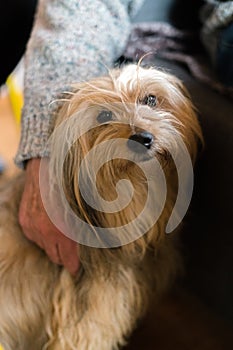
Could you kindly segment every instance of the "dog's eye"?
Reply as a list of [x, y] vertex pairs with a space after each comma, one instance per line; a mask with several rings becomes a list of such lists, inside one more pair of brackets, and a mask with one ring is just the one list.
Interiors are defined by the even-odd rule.
[[143, 99], [142, 104], [146, 105], [150, 107], [155, 107], [157, 103], [157, 99], [156, 96], [152, 95], [149, 95], [147, 96]]
[[100, 123], [104, 123], [108, 122], [112, 120], [112, 112], [110, 111], [105, 110], [101, 111], [97, 117], [97, 121]]

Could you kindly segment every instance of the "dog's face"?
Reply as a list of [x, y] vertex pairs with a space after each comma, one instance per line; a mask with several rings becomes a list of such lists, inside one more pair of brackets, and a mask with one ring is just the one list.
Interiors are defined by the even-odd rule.
[[[67, 122], [69, 126], [65, 132], [65, 140], [54, 143], [51, 159], [53, 166], [64, 149], [63, 141], [66, 145], [70, 144], [69, 150], [65, 152], [65, 158], [63, 166], [63, 186], [66, 197], [73, 211], [92, 226], [109, 228], [114, 227], [121, 227], [138, 218], [145, 207], [149, 191], [153, 192], [154, 206], [150, 207], [143, 219], [135, 223], [135, 232], [142, 230], [148, 225], [145, 221], [150, 222], [156, 203], [160, 201], [159, 190], [160, 190], [152, 164], [156, 159], [164, 170], [168, 184], [167, 202], [174, 201], [174, 194], [177, 190], [177, 177], [174, 168], [174, 161], [170, 151], [179, 152], [178, 142], [181, 138], [187, 148], [193, 162], [196, 156], [198, 140], [202, 138], [200, 128], [191, 102], [180, 81], [172, 75], [153, 69], [145, 69], [135, 65], [130, 65], [120, 70], [113, 70], [109, 76], [96, 79], [88, 83], [81, 83], [76, 86], [76, 91], [70, 100], [62, 107], [57, 120], [57, 125], [62, 125], [63, 120]], [[76, 142], [69, 140], [70, 134], [76, 134]], [[148, 178], [155, 184], [151, 187], [148, 183]], [[130, 180], [122, 182], [119, 188], [120, 180]], [[93, 171], [96, 173], [93, 179]]]

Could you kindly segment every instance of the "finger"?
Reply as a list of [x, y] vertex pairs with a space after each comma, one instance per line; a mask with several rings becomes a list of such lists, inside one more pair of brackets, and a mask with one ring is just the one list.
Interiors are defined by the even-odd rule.
[[71, 274], [75, 276], [79, 270], [80, 264], [79, 256], [78, 251], [78, 244], [72, 240], [64, 236], [63, 241], [64, 242], [59, 242], [58, 248], [60, 257], [62, 262], [62, 263], [65, 267]]
[[27, 230], [23, 229], [25, 230], [23, 231], [26, 238], [31, 242], [37, 245], [42, 249], [44, 250], [45, 248], [43, 241], [40, 235], [37, 235], [34, 231], [33, 235], [31, 232], [33, 232], [29, 229], [25, 229]]
[[57, 229], [47, 217], [48, 216], [44, 216], [44, 222], [42, 226], [40, 223], [40, 237], [43, 241], [44, 249], [46, 253], [50, 260], [56, 264], [61, 265], [62, 265], [62, 260], [60, 256], [59, 247], [59, 243], [62, 238], [63, 238], [63, 234]]
[[63, 265], [62, 260], [60, 256], [59, 249], [59, 245], [57, 241], [56, 240], [52, 240], [48, 239], [50, 240], [44, 241], [44, 249], [49, 259], [54, 263], [58, 265]]

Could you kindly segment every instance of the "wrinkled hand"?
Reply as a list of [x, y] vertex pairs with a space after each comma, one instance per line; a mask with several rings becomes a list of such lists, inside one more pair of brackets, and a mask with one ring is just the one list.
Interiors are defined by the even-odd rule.
[[24, 233], [27, 238], [35, 243], [43, 249], [54, 263], [65, 266], [69, 272], [73, 275], [77, 273], [79, 266], [78, 247], [77, 243], [67, 237], [56, 228], [50, 220], [44, 208], [40, 194], [39, 181], [40, 158], [36, 158], [28, 161], [26, 171], [26, 177], [25, 186], [20, 205], [19, 216], [19, 221]]

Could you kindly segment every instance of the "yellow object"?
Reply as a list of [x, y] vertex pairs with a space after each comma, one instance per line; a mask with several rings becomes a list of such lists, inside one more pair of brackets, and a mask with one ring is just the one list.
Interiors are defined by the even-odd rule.
[[[8, 86], [9, 95], [13, 111], [15, 117], [18, 124], [20, 123], [21, 113], [21, 112], [23, 105], [23, 94], [21, 89], [18, 85], [16, 80], [13, 74], [11, 74], [8, 78], [6, 82], [7, 88]], [[1, 348], [0, 346], [0, 350], [2, 350]]]
[[0, 350], [3, 350], [3, 348], [0, 344]]
[[24, 75], [24, 61], [22, 58], [21, 60], [18, 64], [14, 70], [9, 76], [7, 79], [6, 84], [10, 101], [17, 124], [20, 124], [21, 112], [23, 105], [23, 95]]

